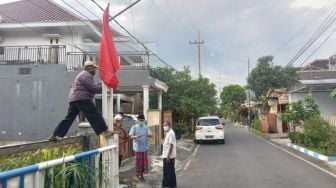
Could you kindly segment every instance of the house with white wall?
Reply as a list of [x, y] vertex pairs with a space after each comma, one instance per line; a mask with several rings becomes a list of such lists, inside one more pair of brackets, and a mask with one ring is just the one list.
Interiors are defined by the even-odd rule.
[[332, 116], [336, 115], [336, 100], [331, 98], [330, 95], [331, 91], [336, 87], [336, 60], [333, 56], [328, 59], [323, 59], [315, 60], [306, 66], [300, 69], [297, 73], [299, 77], [299, 83], [292, 87], [289, 92], [289, 98], [290, 102], [295, 102], [299, 100], [303, 100], [308, 94], [312, 95], [316, 103], [319, 107], [322, 116]]
[[[67, 107], [67, 98], [73, 79], [82, 68], [84, 62], [89, 59], [98, 62], [99, 46], [102, 24], [100, 20], [85, 20], [51, 0], [22, 0], [0, 5], [0, 105], [0, 140], [39, 140], [45, 138], [65, 115]], [[147, 112], [149, 104], [149, 93], [154, 92], [158, 94], [159, 100], [158, 108], [162, 107], [162, 92], [166, 92], [168, 88], [165, 84], [151, 75], [149, 53], [145, 51], [138, 51], [121, 43], [131, 40], [116, 30], [112, 30], [122, 67], [118, 74], [120, 81], [120, 86], [115, 93], [115, 111], [122, 111], [121, 103], [126, 102], [133, 103], [133, 95], [141, 94], [143, 99], [143, 112]], [[74, 125], [73, 131], [77, 130]]]

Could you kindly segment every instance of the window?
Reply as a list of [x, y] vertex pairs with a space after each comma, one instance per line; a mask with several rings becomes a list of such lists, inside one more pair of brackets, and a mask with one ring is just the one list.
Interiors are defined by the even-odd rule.
[[221, 124], [219, 120], [220, 119], [216, 119], [214, 118], [212, 119], [202, 119], [198, 120], [198, 121], [197, 125], [206, 126], [213, 126]]

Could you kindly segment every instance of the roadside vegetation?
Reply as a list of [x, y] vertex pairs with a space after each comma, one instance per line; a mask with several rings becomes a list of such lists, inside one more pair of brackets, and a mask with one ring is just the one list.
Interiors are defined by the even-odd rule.
[[336, 156], [336, 128], [332, 126], [326, 121], [321, 118], [319, 109], [310, 95], [308, 95], [304, 101], [299, 101], [291, 104], [291, 108], [282, 114], [282, 120], [288, 122], [291, 126], [291, 132], [289, 133], [289, 137], [292, 143], [302, 146], [320, 153], [331, 156]]
[[[186, 67], [181, 71], [177, 71], [176, 69], [165, 67], [158, 67], [151, 69], [153, 75], [160, 80], [166, 83], [169, 89], [166, 93], [163, 93], [162, 107], [164, 111], [173, 111], [177, 122], [175, 125], [175, 130], [177, 134], [183, 134], [187, 132], [192, 132], [194, 123], [197, 118], [201, 116], [210, 115], [215, 115], [218, 111], [216, 104], [217, 104], [217, 99], [216, 95], [217, 93], [215, 84], [211, 83], [209, 79], [201, 76], [202, 77], [192, 78], [190, 68]], [[150, 97], [150, 107], [156, 108], [157, 104], [157, 97], [154, 93]]]
[[[51, 168], [42, 172], [44, 176], [44, 187], [77, 187], [86, 188], [94, 185], [97, 180], [96, 176], [97, 177], [107, 182], [109, 179], [102, 171], [98, 172], [94, 166], [90, 166], [87, 159], [83, 159], [75, 162], [65, 164], [64, 168], [60, 165]], [[33, 153], [26, 153], [21, 156], [10, 158], [0, 159], [0, 172], [27, 166], [67, 156], [80, 152], [74, 149], [61, 150], [58, 148], [47, 148], [45, 149], [40, 149]], [[88, 183], [91, 182], [91, 185]]]

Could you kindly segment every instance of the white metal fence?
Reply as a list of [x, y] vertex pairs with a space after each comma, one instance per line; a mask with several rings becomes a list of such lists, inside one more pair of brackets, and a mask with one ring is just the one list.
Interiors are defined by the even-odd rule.
[[[105, 188], [118, 188], [119, 186], [118, 150], [118, 143], [113, 143], [115, 144], [100, 148], [53, 160], [31, 165], [24, 167], [2, 172], [0, 172], [0, 188], [11, 188], [15, 187], [26, 188], [41, 188], [46, 187], [50, 188], [57, 187], [84, 187], [77, 184], [83, 184], [88, 188], [96, 188], [100, 187]], [[75, 178], [74, 172], [64, 170], [70, 165], [68, 164], [75, 164], [84, 175], [84, 179]], [[61, 186], [57, 185], [55, 187], [54, 177], [57, 175], [53, 173], [57, 169], [63, 177], [61, 178], [62, 182], [60, 182]]]
[[322, 116], [322, 118], [328, 122], [333, 126], [336, 127], [336, 116]]

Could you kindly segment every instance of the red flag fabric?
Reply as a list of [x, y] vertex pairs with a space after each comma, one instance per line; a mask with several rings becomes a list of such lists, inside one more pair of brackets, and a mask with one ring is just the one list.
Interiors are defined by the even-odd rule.
[[115, 46], [113, 40], [112, 33], [110, 29], [109, 22], [109, 4], [103, 14], [103, 27], [100, 46], [99, 55], [99, 74], [102, 81], [109, 87], [115, 89], [117, 88], [119, 84], [119, 80], [117, 76], [117, 72], [120, 68], [119, 60]]

